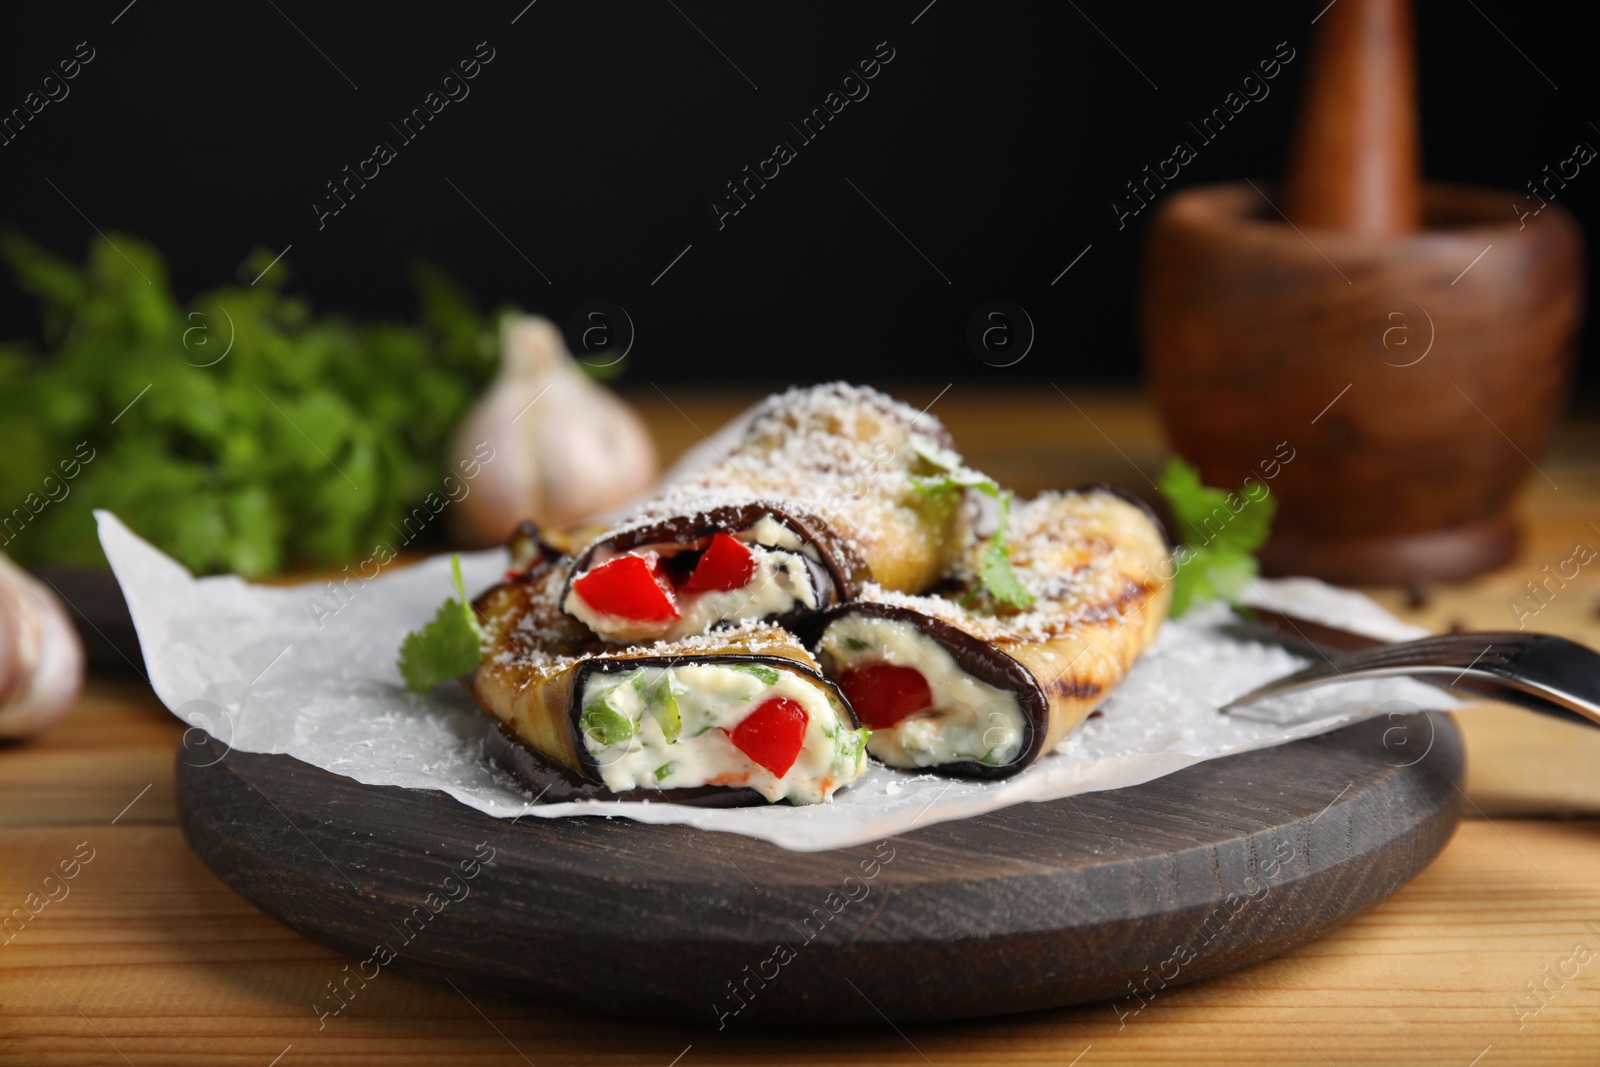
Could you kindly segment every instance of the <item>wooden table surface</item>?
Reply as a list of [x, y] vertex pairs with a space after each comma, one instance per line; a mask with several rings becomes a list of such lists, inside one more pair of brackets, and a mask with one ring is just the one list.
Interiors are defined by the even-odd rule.
[[[65, 720], [37, 740], [0, 748], [0, 915], [12, 915], [64, 860], [75, 873], [21, 929], [0, 930], [0, 1064], [228, 1064], [293, 1067], [315, 1064], [815, 1064], [1118, 1064], [1152, 1062], [1281, 1064], [1434, 1063], [1454, 1066], [1600, 1063], [1600, 732], [1489, 705], [1460, 712], [1469, 755], [1467, 820], [1436, 864], [1380, 907], [1331, 936], [1243, 972], [1164, 992], [1125, 1020], [1105, 1004], [981, 1021], [759, 1032], [625, 1022], [475, 995], [384, 972], [339, 1016], [320, 1023], [311, 1005], [347, 961], [270, 920], [215, 879], [189, 852], [175, 823], [171, 764], [182, 728], [142, 684], [94, 682]], [[1022, 491], [1108, 479], [1137, 489], [1160, 468], [1160, 431], [1141, 398], [1049, 389], [1003, 394], [956, 387], [936, 403], [972, 463]], [[1528, 483], [1522, 505], [1529, 533], [1520, 557], [1504, 570], [1456, 588], [1372, 591], [1390, 608], [1429, 627], [1511, 628], [1511, 600], [1583, 542], [1600, 548], [1600, 424], [1569, 423]], [[633, 393], [670, 457], [749, 399], [674, 389]], [[1588, 566], [1541, 610], [1532, 625], [1600, 646], [1600, 566]], [[921, 406], [938, 390], [909, 388], [902, 395]]]

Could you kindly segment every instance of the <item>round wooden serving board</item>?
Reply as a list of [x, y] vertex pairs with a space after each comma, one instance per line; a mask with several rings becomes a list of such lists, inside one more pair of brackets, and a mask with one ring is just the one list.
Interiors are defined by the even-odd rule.
[[[229, 752], [218, 742], [179, 751], [177, 774], [179, 816], [190, 846], [223, 881], [292, 929], [352, 956], [343, 985], [352, 994], [383, 967], [514, 998], [542, 998], [607, 1013], [718, 1025], [930, 1019], [1009, 1013], [1096, 1000], [1131, 1013], [1166, 987], [1243, 967], [1318, 937], [1381, 901], [1424, 868], [1446, 844], [1459, 818], [1460, 737], [1448, 714], [1375, 718], [1317, 738], [1204, 763], [1135, 788], [1088, 794], [921, 828], [881, 843], [824, 853], [795, 853], [743, 836], [601, 818], [496, 820], [436, 792], [364, 785], [285, 756]], [[305, 991], [326, 1012], [340, 1007], [331, 989]]]

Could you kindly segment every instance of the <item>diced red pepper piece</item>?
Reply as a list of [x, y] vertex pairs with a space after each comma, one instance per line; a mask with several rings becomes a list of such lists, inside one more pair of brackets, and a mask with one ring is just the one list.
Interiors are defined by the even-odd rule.
[[671, 593], [661, 582], [653, 556], [624, 555], [607, 562], [591, 570], [573, 582], [573, 590], [596, 612], [635, 621], [664, 622], [678, 619], [679, 612]]
[[713, 537], [710, 545], [701, 557], [693, 573], [683, 588], [687, 592], [694, 593], [737, 590], [748, 585], [755, 571], [755, 560], [750, 548], [726, 532], [718, 532]]
[[875, 662], [843, 670], [837, 679], [837, 683], [864, 726], [873, 729], [889, 729], [910, 716], [931, 707], [934, 703], [930, 688], [924, 676], [917, 669], [880, 662]]
[[731, 742], [753, 761], [781, 779], [793, 765], [803, 745], [808, 716], [803, 707], [795, 701], [784, 697], [773, 697], [758, 705], [729, 735]]

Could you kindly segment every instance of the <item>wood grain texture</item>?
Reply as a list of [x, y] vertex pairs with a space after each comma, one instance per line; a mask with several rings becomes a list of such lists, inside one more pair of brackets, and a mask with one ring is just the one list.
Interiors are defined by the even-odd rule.
[[876, 845], [806, 855], [738, 836], [604, 819], [496, 821], [435, 792], [366, 786], [287, 757], [228, 752], [220, 743], [181, 755], [177, 770], [180, 826], [202, 861], [246, 898], [308, 936], [375, 964], [357, 970], [353, 994], [390, 954], [398, 971], [449, 978], [468, 988], [622, 1014], [711, 1025], [942, 1019], [1023, 1011], [1121, 996], [1131, 1012], [1158, 990], [1258, 962], [1338, 926], [1407, 882], [1441, 850], [1459, 818], [1461, 751], [1448, 715], [1374, 720], [1296, 744], [1205, 763], [1140, 786], [1027, 805], [913, 831]]
[[[1105, 1003], [965, 1023], [873, 1023], [775, 1033], [620, 1021], [384, 973], [320, 1030], [310, 1004], [348, 961], [267, 917], [213, 877], [186, 846], [174, 821], [171, 756], [183, 729], [143, 687], [92, 682], [70, 715], [29, 744], [0, 746], [0, 911], [19, 905], [49, 869], [87, 839], [98, 851], [60, 906], [53, 904], [0, 951], [0, 1065], [227, 1066], [311, 1065], [572, 1064], [762, 1064], [1068, 1065], [1159, 1063], [1311, 1065], [1397, 1062], [1478, 1067], [1593, 1062], [1600, 1037], [1600, 979], [1592, 964], [1522, 1020], [1511, 1007], [1579, 942], [1600, 939], [1586, 925], [1600, 916], [1600, 820], [1505, 818], [1506, 813], [1599, 815], [1600, 730], [1533, 731], [1565, 725], [1498, 706], [1458, 714], [1468, 756], [1466, 820], [1435, 863], [1385, 902], [1330, 935], [1245, 970], [1168, 990], [1123, 1024]], [[1026, 494], [1053, 485], [1108, 481], [1147, 490], [1164, 452], [1158, 421], [1147, 400], [1059, 383], [1065, 393], [956, 387], [934, 405], [975, 464]], [[1510, 602], [1579, 541], [1600, 544], [1600, 422], [1564, 424], [1540, 466], [1555, 484], [1533, 477], [1518, 494], [1526, 534], [1514, 561], [1465, 583], [1368, 591], [1406, 619], [1437, 630], [1515, 626]], [[668, 457], [753, 400], [753, 394], [668, 388], [670, 402], [649, 387], [633, 395]], [[1600, 647], [1600, 567], [1585, 567], [1529, 624]], [[894, 390], [919, 408], [936, 399], [938, 385]], [[153, 780], [155, 784], [112, 826], [109, 822]]]
[[0, 1063], [10, 1067], [151, 1067], [263, 1067], [291, 1045], [280, 1065], [378, 1065], [667, 1064], [691, 1045], [679, 1067], [710, 1064], [967, 1065], [998, 1063], [1061, 1067], [1092, 1045], [1080, 1065], [1150, 1063], [1301, 1065], [1401, 1063], [1464, 1067], [1490, 1044], [1484, 1064], [1573, 1064], [1591, 1062], [1600, 1022], [1600, 989], [1589, 966], [1522, 1025], [1509, 1006], [1527, 995], [1522, 986], [1566, 958], [1574, 941], [1597, 942], [1586, 927], [1600, 912], [1600, 826], [1592, 822], [1466, 821], [1440, 859], [1380, 907], [1326, 937], [1246, 970], [1162, 992], [1137, 1015], [1123, 1020], [1106, 1004], [956, 1023], [874, 1023], [770, 1032], [616, 1020], [565, 1010], [543, 1002], [492, 997], [386, 972], [322, 1027], [310, 1004], [348, 961], [270, 919], [210, 876], [171, 825], [0, 830], [0, 891], [9, 902], [29, 890], [38, 872], [91, 836], [99, 851], [57, 913], [47, 913], [0, 953]]

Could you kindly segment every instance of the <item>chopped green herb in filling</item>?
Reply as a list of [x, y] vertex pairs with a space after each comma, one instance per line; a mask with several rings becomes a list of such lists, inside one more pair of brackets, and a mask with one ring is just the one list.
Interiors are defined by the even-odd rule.
[[731, 669], [754, 676], [767, 685], [775, 685], [779, 680], [779, 673], [777, 669], [760, 664], [748, 663], [734, 664]]
[[637, 732], [637, 723], [611, 706], [609, 692], [606, 696], [587, 705], [582, 713], [581, 726], [584, 733], [598, 744], [607, 746], [625, 742], [633, 738]]
[[836, 764], [847, 770], [856, 766], [860, 759], [871, 733], [869, 729], [864, 727], [854, 730], [840, 730], [835, 738], [837, 755]]
[[644, 672], [635, 674], [631, 683], [644, 700], [648, 710], [656, 719], [668, 743], [676, 742], [681, 732], [682, 724], [678, 698], [686, 695], [688, 690], [674, 675], [669, 667], [664, 670], [659, 680], [653, 686]]
[[602, 779], [612, 791], [676, 789], [711, 784], [749, 787], [773, 802], [818, 803], [859, 776], [864, 766], [866, 730], [854, 730], [840, 717], [848, 713], [812, 677], [776, 664], [718, 661], [698, 663], [673, 660], [673, 666], [635, 666], [625, 670], [596, 672], [587, 679], [577, 723], [580, 743], [593, 758]]

